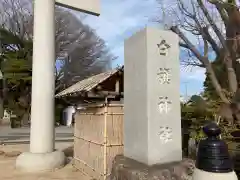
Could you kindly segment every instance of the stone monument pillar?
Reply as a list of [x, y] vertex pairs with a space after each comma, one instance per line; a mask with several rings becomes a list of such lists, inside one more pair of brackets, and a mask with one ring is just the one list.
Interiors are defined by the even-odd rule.
[[124, 88], [124, 112], [125, 116], [124, 123], [124, 155], [128, 157], [148, 165], [161, 164], [179, 161], [183, 160], [182, 159], [181, 122], [180, 107], [180, 74], [179, 51], [179, 39], [177, 35], [172, 32], [160, 30], [153, 28], [147, 28], [137, 33], [125, 41], [125, 45]]

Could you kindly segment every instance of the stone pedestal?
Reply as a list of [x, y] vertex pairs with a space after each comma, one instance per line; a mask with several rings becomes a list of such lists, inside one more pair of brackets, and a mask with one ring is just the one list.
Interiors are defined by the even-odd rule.
[[54, 151], [50, 153], [35, 153], [27, 152], [23, 153], [19, 156], [18, 157], [16, 161], [16, 168], [19, 170], [26, 172], [39, 172], [50, 171], [55, 169], [60, 168], [64, 166], [66, 161], [64, 153], [60, 151]]
[[42, 171], [54, 169], [63, 166], [65, 162], [64, 152], [54, 151], [55, 139], [54, 112], [55, 83], [55, 0], [34, 0], [34, 28], [33, 51], [33, 62], [32, 85], [31, 121], [30, 148], [30, 152], [24, 153], [17, 158], [16, 167], [24, 171]]
[[179, 39], [177, 35], [169, 31], [165, 31], [152, 28], [146, 28], [125, 41], [125, 45], [124, 88], [124, 112], [125, 116], [124, 123], [124, 154], [125, 156], [149, 165], [166, 163], [180, 161], [182, 160], [181, 121], [180, 110], [180, 78], [179, 47]]
[[150, 167], [146, 165], [120, 155], [116, 156], [114, 161], [113, 162], [113, 166], [110, 178], [110, 180], [174, 180], [190, 180], [192, 176], [194, 167], [194, 161], [193, 161], [189, 159], [185, 159], [180, 162], [178, 162], [166, 164], [159, 166], [152, 166]]

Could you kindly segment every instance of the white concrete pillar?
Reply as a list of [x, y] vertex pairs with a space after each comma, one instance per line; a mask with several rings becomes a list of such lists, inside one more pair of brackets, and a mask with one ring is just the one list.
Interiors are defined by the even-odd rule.
[[54, 74], [55, 70], [55, 0], [35, 0], [34, 5], [34, 33], [33, 60], [32, 88], [31, 125], [30, 148], [30, 152], [35, 153], [40, 153], [53, 152], [54, 148], [54, 106], [55, 84], [55, 78]]
[[55, 10], [55, 0], [34, 0], [34, 27], [33, 50], [33, 63], [32, 86], [31, 122], [30, 147], [30, 152], [21, 154], [18, 158], [16, 164], [17, 168], [29, 171], [34, 171], [49, 170], [60, 166], [64, 164], [64, 154], [61, 152], [54, 151], [55, 137], [54, 114], [54, 106], [55, 84]]

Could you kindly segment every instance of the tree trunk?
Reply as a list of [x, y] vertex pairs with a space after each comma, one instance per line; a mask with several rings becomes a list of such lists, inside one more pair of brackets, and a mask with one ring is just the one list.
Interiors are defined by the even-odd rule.
[[222, 90], [222, 88], [219, 83], [216, 76], [214, 71], [211, 65], [211, 63], [208, 63], [204, 66], [206, 66], [206, 70], [209, 76], [209, 78], [210, 78], [214, 88], [215, 88], [216, 91], [219, 96], [224, 103], [229, 104], [229, 101], [225, 95]]
[[222, 105], [220, 106], [218, 114], [225, 120], [230, 124], [233, 125], [234, 121], [233, 114], [233, 109], [232, 111], [231, 106], [230, 104], [222, 103], [224, 104], [220, 104]]

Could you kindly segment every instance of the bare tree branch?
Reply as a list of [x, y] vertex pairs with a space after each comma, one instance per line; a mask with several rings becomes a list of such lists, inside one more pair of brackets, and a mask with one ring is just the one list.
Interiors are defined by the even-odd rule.
[[179, 35], [179, 36], [185, 43], [195, 56], [204, 64], [206, 63], [206, 60], [199, 52], [195, 47], [187, 38], [179, 29], [177, 26], [173, 26], [172, 28], [171, 26], [171, 30], [175, 33]]
[[223, 47], [226, 51], [228, 51], [227, 48], [227, 46], [226, 46], [224, 37], [219, 29], [216, 25], [215, 23], [208, 12], [208, 11], [202, 1], [203, 0], [197, 0], [197, 1], [205, 16], [213, 29], [220, 41]]
[[[208, 57], [204, 56], [202, 56], [192, 43], [188, 40], [186, 36], [175, 26], [170, 29], [175, 33], [179, 35], [179, 36], [185, 43], [191, 51], [202, 63], [205, 67], [207, 72], [209, 75], [218, 94], [225, 103], [229, 103], [229, 101], [225, 95], [222, 91], [221, 85], [219, 83], [212, 67], [210, 61], [209, 63]], [[207, 51], [207, 48], [204, 49]], [[208, 52], [203, 52], [206, 53]]]
[[[115, 58], [110, 52], [105, 43], [91, 28], [84, 24], [70, 11], [64, 8], [56, 6], [55, 10], [56, 14], [55, 16], [56, 28], [56, 57], [57, 61], [56, 66], [56, 78], [62, 79], [57, 82], [65, 83], [67, 87], [76, 81], [85, 78], [90, 75], [100, 73], [105, 70], [109, 68], [111, 63]], [[21, 39], [27, 39], [32, 40], [33, 36], [33, 17], [32, 0], [2, 0], [0, 4], [0, 25], [9, 31], [16, 35], [16, 37], [20, 38], [19, 42], [21, 42]], [[17, 43], [17, 45], [21, 45], [17, 48], [22, 49], [21, 43]], [[75, 76], [79, 78], [76, 79]]]
[[202, 30], [206, 40], [210, 43], [208, 44], [211, 44], [212, 47], [216, 54], [216, 55], [220, 55], [220, 48], [217, 44], [216, 42], [209, 33], [208, 28], [209, 27], [203, 27]]

